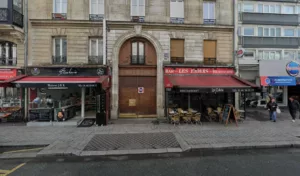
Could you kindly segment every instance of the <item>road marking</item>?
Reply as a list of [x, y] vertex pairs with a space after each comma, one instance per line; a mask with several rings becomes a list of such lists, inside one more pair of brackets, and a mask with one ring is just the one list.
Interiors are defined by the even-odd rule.
[[12, 173], [16, 171], [18, 169], [24, 166], [26, 163], [23, 163], [19, 165], [10, 170], [7, 170], [9, 171], [4, 174], [0, 175], [1, 176], [7, 176]]
[[17, 150], [13, 151], [3, 152], [3, 154], [10, 153], [17, 153], [22, 152], [35, 151], [40, 150], [45, 148], [32, 148], [34, 149], [29, 149]]
[[0, 176], [3, 176], [1, 175], [5, 174], [9, 172], [9, 170], [1, 170], [0, 168]]

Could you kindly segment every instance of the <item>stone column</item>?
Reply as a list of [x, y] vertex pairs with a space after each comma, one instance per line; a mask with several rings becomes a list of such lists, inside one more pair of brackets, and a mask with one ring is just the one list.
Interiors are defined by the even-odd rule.
[[6, 63], [4, 64], [8, 65], [9, 61], [9, 45], [7, 42], [5, 45], [6, 52], [6, 56], [5, 54], [6, 58]]
[[13, 44], [13, 50], [12, 57], [12, 61], [13, 65], [16, 65], [17, 63], [17, 45], [15, 44]]

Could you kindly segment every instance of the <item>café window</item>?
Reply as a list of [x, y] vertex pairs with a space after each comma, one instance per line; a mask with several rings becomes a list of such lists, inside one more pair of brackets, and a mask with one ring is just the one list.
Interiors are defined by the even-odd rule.
[[144, 65], [145, 63], [145, 43], [141, 41], [133, 41], [131, 44], [131, 64], [134, 65]]
[[67, 41], [66, 37], [54, 37], [53, 40], [53, 55], [52, 60], [53, 58], [53, 64], [66, 64], [67, 62]]
[[184, 44], [185, 40], [183, 39], [171, 39], [170, 45], [171, 59], [171, 63], [184, 63]]
[[217, 41], [213, 40], [204, 40], [203, 53], [204, 51], [204, 65], [215, 65], [217, 63], [216, 52], [217, 45]]

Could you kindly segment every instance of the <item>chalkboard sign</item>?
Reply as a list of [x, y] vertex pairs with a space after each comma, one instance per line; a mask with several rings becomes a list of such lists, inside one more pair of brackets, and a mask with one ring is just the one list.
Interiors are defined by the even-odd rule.
[[222, 118], [224, 122], [228, 120], [229, 119], [232, 108], [232, 105], [228, 104], [224, 105], [224, 106], [222, 114]]
[[234, 109], [233, 105], [229, 104], [225, 104], [227, 105], [224, 105], [222, 116], [222, 119], [225, 123], [227, 125], [230, 118], [232, 116], [235, 122], [236, 122], [236, 126], [238, 126], [237, 119], [235, 115], [235, 107]]

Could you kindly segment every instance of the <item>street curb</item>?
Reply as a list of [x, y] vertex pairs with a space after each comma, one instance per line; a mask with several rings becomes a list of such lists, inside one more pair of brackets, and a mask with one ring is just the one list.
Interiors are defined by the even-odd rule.
[[6, 148], [35, 148], [42, 147], [46, 147], [51, 144], [35, 144], [37, 145], [33, 144], [29, 144], [27, 145], [0, 145], [0, 147], [1, 149]]

